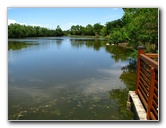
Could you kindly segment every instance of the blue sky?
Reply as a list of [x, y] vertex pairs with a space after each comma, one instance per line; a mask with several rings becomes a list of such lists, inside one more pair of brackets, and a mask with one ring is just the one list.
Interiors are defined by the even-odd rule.
[[8, 8], [8, 24], [12, 23], [16, 23], [28, 25], [46, 27], [51, 29], [55, 29], [59, 24], [63, 31], [64, 30], [68, 30], [73, 25], [80, 25], [85, 26], [89, 24], [93, 25], [96, 23], [101, 23], [103, 26], [107, 22], [119, 19], [123, 16], [123, 12], [124, 13], [122, 8], [100, 8], [94, 7], [96, 8]]

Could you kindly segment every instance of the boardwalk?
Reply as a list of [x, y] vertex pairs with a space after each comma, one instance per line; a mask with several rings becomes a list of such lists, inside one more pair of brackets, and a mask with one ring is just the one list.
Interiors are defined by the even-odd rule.
[[[139, 48], [138, 46], [138, 52], [137, 71], [137, 76], [136, 87], [135, 92], [130, 91], [129, 93], [129, 97], [128, 102], [133, 102], [138, 118], [138, 119], [143, 120], [159, 120], [158, 116], [159, 110], [158, 101], [159, 103], [159, 97], [158, 78], [158, 54], [145, 54], [144, 52], [144, 48], [140, 46]], [[135, 100], [136, 99], [138, 100]], [[141, 103], [138, 103], [139, 102]]]

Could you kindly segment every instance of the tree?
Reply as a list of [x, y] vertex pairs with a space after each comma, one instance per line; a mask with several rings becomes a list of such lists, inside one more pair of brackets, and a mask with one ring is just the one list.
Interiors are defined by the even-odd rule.
[[58, 25], [55, 31], [55, 36], [62, 36], [63, 34], [63, 32], [59, 25]]
[[[122, 18], [122, 20], [124, 24], [124, 28], [125, 32], [124, 32], [126, 36], [128, 44], [129, 45], [135, 48], [136, 48], [140, 45], [146, 46], [145, 47], [148, 52], [156, 52], [156, 51], [158, 48], [158, 9], [156, 8], [127, 8], [129, 9], [124, 9], [124, 15]], [[149, 47], [152, 47], [150, 50]]]
[[100, 33], [102, 36], [106, 36], [107, 34], [107, 27], [105, 26], [101, 29]]
[[103, 30], [106, 34], [107, 32], [107, 35], [110, 35], [110, 42], [116, 44], [120, 43], [118, 42], [123, 42], [124, 41], [123, 36], [123, 31], [122, 30], [123, 24], [122, 20], [118, 19], [119, 20], [110, 21], [112, 22], [107, 22], [105, 27], [106, 27], [104, 31], [102, 28], [102, 32]]
[[94, 34], [93, 26], [89, 24], [85, 27], [86, 35], [88, 35], [93, 36]]
[[78, 32], [77, 26], [72, 25], [70, 30], [72, 35], [76, 35], [77, 30]]
[[114, 30], [110, 36], [111, 42], [115, 44], [118, 44], [120, 42], [119, 39], [121, 35], [120, 31], [116, 31]]
[[12, 38], [16, 37], [14, 38], [20, 38], [24, 36], [24, 29], [20, 24], [14, 23], [16, 24], [10, 24], [12, 25], [8, 26], [8, 37]]
[[101, 30], [103, 27], [104, 26], [99, 23], [97, 23], [93, 25], [93, 27], [95, 35], [99, 35], [101, 31]]
[[84, 27], [80, 25], [79, 28], [80, 35], [85, 35], [86, 32], [85, 27]]

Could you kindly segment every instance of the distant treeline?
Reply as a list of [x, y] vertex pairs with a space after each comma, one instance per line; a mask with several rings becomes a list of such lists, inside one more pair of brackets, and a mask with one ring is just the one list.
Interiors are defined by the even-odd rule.
[[21, 25], [16, 23], [14, 24], [10, 24], [8, 27], [8, 38], [15, 38], [30, 37], [42, 37], [57, 36], [63, 36], [64, 34], [62, 30], [59, 26], [59, 24], [55, 30], [53, 30], [46, 28], [38, 26], [31, 26]]
[[100, 24], [101, 23], [97, 23], [93, 25], [89, 24], [86, 26], [76, 25], [70, 26], [72, 27], [68, 30], [64, 31], [63, 32], [59, 25], [58, 27], [53, 30], [37, 26], [31, 27], [33, 26], [28, 26], [16, 24], [10, 24], [8, 27], [8, 37], [11, 38], [32, 37], [44, 37], [51, 36], [78, 35], [85, 36], [106, 37], [109, 39], [109, 43], [112, 43], [117, 44], [121, 42], [126, 42], [128, 46], [130, 46], [134, 48], [136, 48], [140, 45], [145, 46], [147, 52], [158, 52], [158, 8], [123, 8], [124, 14], [121, 19], [113, 20], [115, 21], [106, 22], [105, 26]]

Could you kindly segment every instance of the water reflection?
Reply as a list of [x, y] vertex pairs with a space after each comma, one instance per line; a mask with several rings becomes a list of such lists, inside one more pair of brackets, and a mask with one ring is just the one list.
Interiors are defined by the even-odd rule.
[[125, 61], [129, 59], [130, 58], [130, 54], [134, 51], [132, 49], [128, 48], [126, 48], [118, 46], [115, 45], [115, 46], [106, 47], [106, 50], [107, 52], [112, 54], [111, 58], [115, 60], [115, 62], [117, 62], [121, 60], [121, 61]]
[[113, 89], [109, 92], [110, 94], [110, 99], [114, 99], [116, 103], [117, 107], [118, 105], [118, 110], [119, 114], [116, 116], [116, 120], [123, 120], [121, 119], [126, 120], [133, 120], [133, 115], [134, 117], [133, 113], [132, 113], [126, 109], [126, 107], [127, 95], [129, 90], [127, 89]]
[[58, 47], [59, 48], [62, 44], [63, 39], [56, 39], [56, 43]]
[[[134, 115], [132, 114], [134, 113], [132, 113], [127, 110], [126, 109], [126, 102], [128, 97], [127, 95], [130, 90], [134, 90], [135, 89], [136, 77], [136, 60], [134, 59], [129, 59], [129, 64], [125, 66], [124, 66], [121, 68], [122, 72], [119, 78], [121, 79], [126, 86], [126, 88], [113, 89], [108, 93], [110, 93], [110, 97], [111, 99], [115, 99], [119, 107], [119, 112], [120, 114], [115, 118], [120, 119], [130, 119], [132, 120]], [[123, 116], [123, 117], [120, 116], [124, 115]]]
[[8, 45], [8, 50], [18, 50], [30, 47], [34, 45], [39, 45], [37, 43], [33, 43], [21, 42], [10, 42], [9, 40]]
[[[64, 37], [65, 38], [44, 38], [19, 40], [18, 43], [9, 42], [10, 45], [8, 57], [9, 60], [8, 65], [9, 70], [8, 74], [9, 78], [8, 94], [9, 102], [8, 114], [9, 120], [121, 120], [132, 119], [132, 114], [126, 110], [126, 103], [127, 91], [133, 87], [135, 71], [134, 69], [135, 63], [129, 56], [132, 51], [131, 49], [122, 48], [117, 46], [106, 46], [106, 40], [102, 40]], [[30, 41], [39, 44], [32, 47], [24, 46], [28, 41]], [[16, 52], [14, 47], [19, 47]]]
[[101, 47], [104, 47], [106, 42], [106, 40], [96, 39], [85, 39], [87, 40], [83, 39], [85, 40], [79, 39], [70, 39], [71, 43], [72, 46], [75, 47], [80, 48], [84, 46], [86, 46], [88, 48], [92, 48], [97, 51], [99, 51]]
[[119, 78], [123, 81], [123, 83], [127, 86], [128, 90], [134, 90], [135, 89], [134, 86], [135, 88], [136, 78], [136, 60], [134, 59], [130, 59], [129, 62], [129, 64], [121, 68], [122, 72], [123, 71]]

